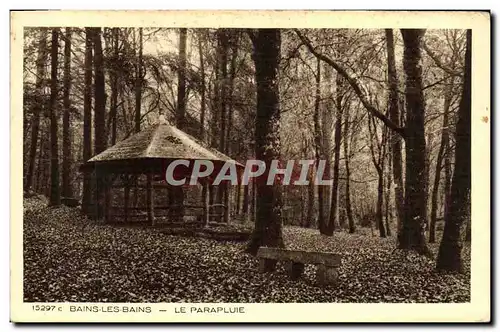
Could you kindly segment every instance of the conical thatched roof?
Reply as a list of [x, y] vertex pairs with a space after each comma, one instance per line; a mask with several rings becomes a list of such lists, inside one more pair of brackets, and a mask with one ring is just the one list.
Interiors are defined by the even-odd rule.
[[239, 166], [243, 166], [217, 150], [205, 146], [202, 142], [171, 125], [165, 124], [160, 124], [148, 128], [118, 143], [90, 159], [82, 166], [82, 170], [90, 169], [96, 166], [103, 166], [107, 164], [119, 166], [127, 165], [136, 167], [153, 162], [161, 162], [164, 166], [165, 162], [179, 159], [194, 160], [210, 160], [216, 162], [233, 162]]

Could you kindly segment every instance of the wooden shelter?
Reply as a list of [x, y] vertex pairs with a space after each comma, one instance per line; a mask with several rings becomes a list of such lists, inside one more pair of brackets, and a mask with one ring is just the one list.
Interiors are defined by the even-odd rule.
[[[169, 202], [168, 206], [155, 206], [154, 195], [154, 189], [165, 188], [171, 192], [175, 192], [176, 188], [167, 184], [164, 180], [167, 167], [172, 161], [181, 159], [190, 161], [190, 167], [177, 166], [173, 177], [190, 177], [193, 160], [209, 160], [213, 162], [216, 173], [225, 162], [233, 163], [239, 168], [244, 167], [229, 157], [214, 149], [205, 146], [202, 142], [171, 125], [165, 124], [159, 124], [150, 127], [118, 143], [87, 161], [79, 168], [83, 172], [92, 172], [95, 180], [96, 193], [94, 203], [95, 210], [103, 211], [102, 216], [107, 222], [118, 216], [123, 217], [123, 222], [128, 222], [131, 210], [136, 211], [147, 211], [147, 220], [151, 225], [155, 225], [155, 209], [172, 211], [176, 208]], [[203, 223], [207, 225], [210, 215], [210, 208], [208, 200], [209, 186], [213, 177], [200, 179], [200, 184], [205, 187], [203, 191], [203, 205], [185, 206], [189, 208], [203, 208]], [[130, 207], [130, 190], [132, 186], [135, 190], [146, 187], [146, 207]], [[112, 192], [114, 188], [123, 189], [123, 214], [110, 213]], [[139, 177], [146, 175], [146, 185], [140, 186]], [[114, 184], [120, 180], [119, 186]], [[221, 206], [219, 203], [211, 207]]]

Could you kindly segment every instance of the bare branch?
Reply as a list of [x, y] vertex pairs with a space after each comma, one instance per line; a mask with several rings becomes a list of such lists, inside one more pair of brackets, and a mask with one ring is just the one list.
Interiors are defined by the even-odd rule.
[[399, 134], [403, 137], [405, 136], [405, 132], [403, 128], [400, 127], [395, 124], [381, 112], [377, 109], [369, 102], [363, 87], [362, 87], [358, 81], [358, 79], [348, 74], [346, 70], [342, 67], [337, 62], [325, 55], [317, 51], [312, 45], [310, 40], [301, 33], [298, 29], [294, 29], [297, 35], [308, 49], [314, 55], [319, 59], [325, 62], [335, 69], [336, 71], [346, 79], [353, 89], [357, 95], [363, 105], [371, 114], [379, 119], [388, 127]]
[[445, 65], [439, 58], [428, 46], [424, 41], [422, 44], [422, 46], [425, 51], [429, 57], [433, 60], [436, 65], [448, 74], [454, 76], [462, 76], [462, 72], [454, 70]]

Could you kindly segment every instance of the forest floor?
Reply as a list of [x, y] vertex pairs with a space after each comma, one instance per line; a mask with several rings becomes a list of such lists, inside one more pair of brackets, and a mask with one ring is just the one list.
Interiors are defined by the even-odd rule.
[[[339, 286], [322, 288], [314, 285], [314, 267], [306, 266], [304, 277], [298, 281], [290, 281], [281, 264], [275, 274], [259, 274], [258, 259], [243, 252], [244, 243], [222, 242], [209, 239], [185, 237], [163, 234], [152, 228], [116, 227], [96, 224], [83, 217], [77, 209], [62, 207], [55, 209], [48, 208], [43, 200], [32, 198], [24, 201], [24, 301], [123, 302], [466, 302], [470, 301], [470, 245], [463, 249], [468, 271], [464, 274], [444, 274], [434, 271], [435, 260], [396, 250], [394, 237], [382, 239], [362, 229], [356, 234], [337, 232], [331, 237], [321, 236], [317, 230], [292, 227], [284, 227], [284, 239], [288, 248], [307, 250], [324, 250], [342, 255]], [[431, 248], [435, 254], [438, 246], [431, 243]]]

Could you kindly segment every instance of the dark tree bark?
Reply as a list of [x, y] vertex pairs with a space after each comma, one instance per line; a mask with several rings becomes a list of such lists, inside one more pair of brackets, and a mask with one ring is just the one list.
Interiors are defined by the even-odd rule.
[[176, 125], [179, 129], [183, 130], [185, 126], [186, 112], [186, 52], [187, 32], [187, 28], [181, 28], [179, 32], [179, 63], [178, 78], [177, 101]]
[[[324, 150], [322, 146], [322, 127], [320, 117], [321, 84], [321, 60], [317, 59], [317, 65], [315, 75], [315, 86], [316, 90], [315, 94], [314, 111], [313, 117], [314, 127], [315, 156], [316, 162], [316, 169], [318, 169], [320, 161], [325, 159], [324, 154]], [[318, 227], [321, 234], [328, 234], [328, 229], [325, 218], [324, 197], [324, 186], [318, 184], [317, 188], [318, 198]]]
[[[395, 184], [394, 190], [395, 194], [395, 201], [397, 217], [397, 225], [398, 233], [401, 228], [404, 211], [403, 205], [404, 203], [404, 192], [402, 168], [402, 141], [401, 136], [391, 131], [390, 139], [391, 139], [392, 162], [393, 168], [393, 176]], [[386, 40], [387, 46], [388, 68], [389, 96], [388, 110], [389, 108], [389, 117], [395, 125], [400, 126], [400, 117], [398, 91], [398, 79], [396, 69], [393, 30], [391, 29], [386, 29]]]
[[[179, 31], [179, 52], [178, 57], [179, 61], [178, 80], [177, 100], [176, 121], [176, 127], [184, 131], [186, 124], [186, 108], [187, 104], [186, 95], [186, 53], [187, 33], [187, 29], [181, 28]], [[180, 186], [175, 186], [170, 189], [170, 202], [174, 204], [174, 208], [170, 209], [171, 213], [171, 220], [183, 221], [184, 215], [184, 189]]]
[[50, 109], [50, 156], [51, 174], [50, 197], [49, 206], [56, 206], [60, 205], [59, 169], [58, 131], [58, 114], [57, 110], [58, 106], [57, 104], [58, 88], [57, 82], [58, 62], [58, 36], [59, 32], [57, 28], [52, 29], [51, 38], [51, 89], [49, 109]]
[[[94, 111], [94, 152], [96, 155], [104, 151], [107, 145], [106, 132], [105, 133], [106, 126], [105, 122], [106, 112], [105, 107], [106, 101], [104, 67], [104, 61], [101, 40], [101, 28], [93, 28], [94, 64], [94, 100], [95, 104]], [[95, 201], [97, 208], [95, 217], [99, 219], [103, 217], [104, 202], [102, 202], [103, 197], [105, 180], [100, 174], [96, 174], [95, 189]]]
[[[429, 243], [435, 243], [435, 232], [437, 217], [438, 200], [440, 183], [445, 149], [449, 141], [449, 135], [448, 131], [449, 121], [449, 110], [451, 103], [452, 93], [453, 79], [450, 79], [446, 88], [444, 99], [443, 116], [443, 120], [441, 138], [440, 146], [438, 152], [434, 180], [433, 188], [431, 196], [431, 211], [429, 233]], [[445, 201], [447, 194], [445, 191]]]
[[442, 239], [439, 250], [437, 261], [437, 269], [448, 271], [463, 271], [461, 252], [462, 250], [462, 243], [461, 234], [462, 228], [470, 216], [470, 197], [471, 175], [471, 105], [471, 56], [472, 30], [468, 29], [466, 35], [465, 72], [464, 77], [462, 94], [459, 109], [455, 135], [456, 139], [455, 166], [452, 181], [449, 202], [449, 207], [445, 216], [445, 225]]
[[[385, 148], [390, 150], [386, 151], [388, 155], [387, 158], [387, 162], [386, 181], [385, 204], [385, 227], [387, 236], [391, 236], [392, 234], [390, 224], [391, 219], [392, 221], [392, 216], [390, 200], [392, 187], [392, 170], [391, 153], [390, 149], [391, 149], [390, 145]], [[387, 133], [389, 137], [390, 133]], [[389, 139], [387, 136], [386, 139]]]
[[405, 139], [406, 161], [405, 205], [405, 216], [401, 231], [398, 235], [398, 248], [414, 250], [422, 254], [431, 255], [425, 240], [425, 226], [427, 222], [426, 199], [426, 190], [423, 178], [425, 174], [425, 153], [426, 149], [424, 119], [425, 109], [422, 81], [422, 69], [420, 65], [421, 57], [421, 41], [426, 30], [414, 29], [401, 29], [404, 43], [403, 65], [406, 76], [406, 118]]
[[205, 30], [201, 30], [198, 39], [199, 64], [200, 70], [200, 82], [201, 80], [200, 89], [200, 140], [203, 141], [205, 140], [205, 128], [206, 106], [206, 89], [205, 72], [204, 61], [203, 44], [205, 37]]
[[315, 216], [315, 190], [314, 179], [312, 175], [312, 171], [311, 169], [308, 177], [309, 183], [307, 187], [308, 192], [307, 207], [307, 211], [304, 226], [305, 228], [309, 228], [311, 226], [311, 222], [314, 220]]
[[[84, 113], [83, 117], [84, 121], [83, 128], [83, 160], [88, 161], [92, 156], [92, 146], [91, 142], [92, 132], [92, 115], [91, 111], [92, 103], [92, 83], [93, 43], [92, 28], [86, 28], [85, 52], [84, 67], [85, 65], [84, 86], [84, 99], [83, 103]], [[88, 209], [91, 201], [91, 175], [85, 171], [83, 181], [82, 209], [85, 214], [89, 213]]]
[[62, 169], [63, 167], [62, 176], [62, 196], [68, 198], [73, 197], [72, 182], [71, 176], [72, 148], [72, 142], [70, 128], [70, 121], [71, 103], [70, 99], [71, 81], [71, 35], [72, 33], [70, 28], [66, 28], [65, 31], [64, 64], [63, 93], [63, 106], [64, 110], [63, 121], [63, 156]]
[[119, 33], [118, 28], [112, 28], [112, 39], [113, 59], [115, 62], [112, 66], [110, 73], [110, 84], [111, 88], [110, 107], [110, 119], [107, 125], [109, 129], [109, 122], [111, 123], [111, 144], [112, 146], [116, 144], [117, 134], [117, 123], [118, 101], [118, 72], [117, 63], [119, 56]]
[[[31, 142], [29, 156], [28, 169], [26, 177], [25, 188], [28, 192], [32, 188], [35, 168], [37, 149], [37, 145], [40, 128], [40, 116], [44, 110], [46, 105], [43, 97], [45, 70], [45, 65], [47, 61], [48, 52], [47, 51], [47, 30], [41, 27], [38, 45], [36, 65], [36, 79], [35, 86], [36, 100], [34, 104], [31, 129]], [[40, 155], [42, 152], [40, 149]]]
[[368, 127], [370, 135], [370, 149], [372, 161], [377, 173], [378, 180], [377, 183], [377, 193], [376, 216], [376, 224], [378, 228], [380, 237], [386, 237], [386, 232], [383, 217], [384, 174], [385, 154], [385, 148], [387, 131], [384, 127], [381, 142], [379, 141], [376, 123], [374, 118], [371, 115], [368, 120]]
[[143, 32], [142, 28], [139, 28], [139, 38], [138, 53], [136, 67], [135, 90], [135, 133], [140, 132], [141, 128], [141, 113], [142, 91], [142, 81], [143, 75], [142, 71], [143, 63]]
[[[281, 42], [280, 29], [259, 29], [254, 39], [254, 54], [257, 88], [257, 113], [255, 126], [256, 159], [264, 161], [268, 171], [272, 160], [279, 158], [281, 145], [279, 133], [280, 123], [279, 88], [278, 77]], [[282, 214], [281, 189], [280, 185], [266, 186], [265, 176], [257, 182], [257, 211], [254, 231], [247, 248], [248, 252], [255, 254], [260, 246], [277, 247], [283, 247], [282, 228]]]
[[336, 118], [334, 136], [334, 154], [333, 177], [331, 200], [330, 208], [329, 221], [326, 233], [328, 235], [332, 235], [335, 228], [335, 223], [337, 211], [338, 199], [339, 171], [340, 159], [341, 137], [342, 125], [343, 107], [342, 103], [344, 90], [345, 89], [344, 80], [341, 75], [337, 74], [336, 85], [337, 85], [336, 96]]
[[94, 28], [93, 39], [94, 37], [94, 86], [95, 84], [94, 91], [95, 104], [94, 115], [94, 133], [95, 137], [94, 142], [94, 151], [96, 155], [100, 153], [106, 149], [106, 145], [105, 116], [106, 111], [105, 108], [106, 99], [105, 88], [104, 61], [101, 40], [101, 28]]
[[349, 132], [349, 112], [346, 112], [345, 116], [344, 133], [344, 139], [343, 144], [345, 167], [346, 176], [345, 185], [345, 201], [347, 220], [348, 218], [349, 233], [355, 233], [355, 226], [352, 209], [350, 193], [350, 167], [349, 162], [350, 158], [348, 134]]

